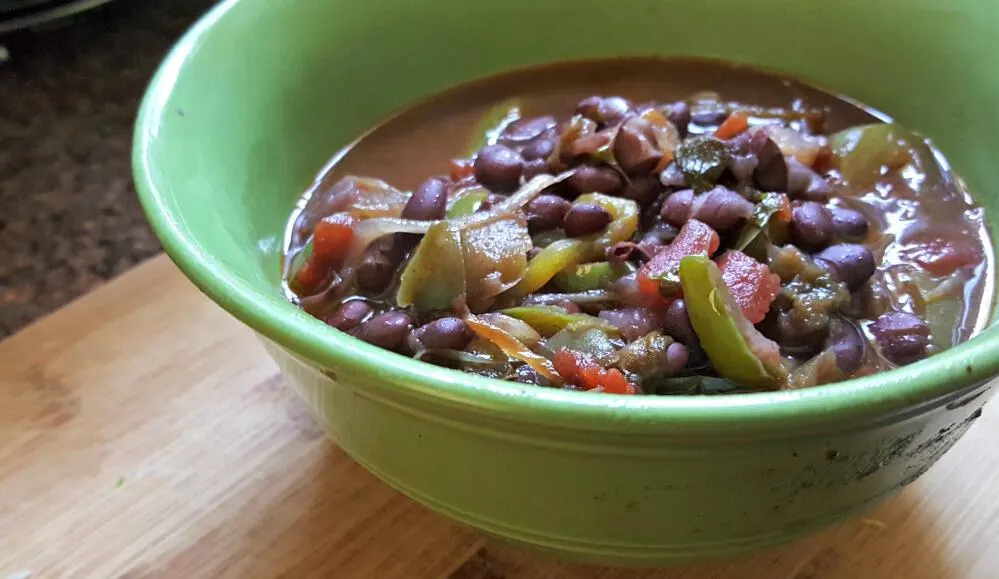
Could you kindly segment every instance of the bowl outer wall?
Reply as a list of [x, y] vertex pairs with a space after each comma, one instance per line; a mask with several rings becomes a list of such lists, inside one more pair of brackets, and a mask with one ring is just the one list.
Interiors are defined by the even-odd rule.
[[[621, 397], [556, 391], [487, 380], [398, 357], [339, 334], [285, 303], [277, 288], [283, 218], [318, 167], [340, 146], [396, 108], [456, 82], [517, 66], [560, 59], [620, 54], [683, 53], [739, 59], [795, 73], [879, 107], [935, 139], [970, 183], [994, 220], [999, 218], [999, 202], [988, 186], [995, 181], [997, 77], [991, 71], [989, 40], [999, 28], [996, 7], [984, 3], [846, 2], [821, 7], [801, 2], [576, 2], [570, 12], [560, 3], [438, 1], [433, 3], [275, 2], [244, 0], [221, 3], [187, 34], [159, 69], [140, 111], [134, 160], [140, 197], [154, 227], [174, 261], [205, 293], [264, 337], [276, 359], [343, 447], [390, 482], [431, 506], [500, 535], [571, 552], [599, 553], [635, 561], [674, 560], [685, 552], [716, 554], [783, 540], [889, 494], [929, 466], [959, 436], [982, 401], [979, 384], [997, 372], [999, 353], [996, 331], [919, 364], [870, 378], [802, 391], [712, 398]], [[795, 502], [791, 486], [774, 483], [775, 473], [794, 473], [808, 500]], [[553, 30], [572, 30], [580, 39], [613, 39], [609, 42], [552, 41]], [[850, 458], [818, 469], [828, 451]], [[887, 448], [912, 460], [883, 460]], [[729, 486], [708, 485], [712, 470]], [[627, 486], [641, 479], [659, 491]], [[519, 42], [482, 41], [514, 34]], [[779, 517], [763, 512], [787, 503]], [[701, 34], [702, 22], [712, 22], [712, 35]], [[778, 27], [781, 34], [746, 34]], [[809, 486], [809, 468], [821, 473]], [[930, 435], [946, 430], [942, 444]], [[732, 500], [751, 506], [733, 511]], [[611, 38], [607, 30], [628, 30]]]

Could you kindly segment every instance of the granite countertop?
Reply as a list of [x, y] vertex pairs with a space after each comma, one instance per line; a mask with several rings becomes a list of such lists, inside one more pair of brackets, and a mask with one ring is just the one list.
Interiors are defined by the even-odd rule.
[[0, 37], [0, 43], [10, 51], [10, 61], [0, 65], [0, 337], [7, 335], [125, 271], [161, 250], [159, 244], [146, 224], [134, 193], [130, 165], [132, 126], [141, 95], [161, 57], [181, 33], [214, 2], [210, 0], [120, 0], [45, 29], [20, 32]]

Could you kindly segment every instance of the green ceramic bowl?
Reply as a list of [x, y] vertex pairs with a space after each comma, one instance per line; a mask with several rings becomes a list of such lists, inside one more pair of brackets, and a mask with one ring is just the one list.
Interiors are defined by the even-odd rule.
[[217, 6], [182, 39], [157, 72], [139, 114], [133, 161], [142, 202], [169, 255], [201, 290], [261, 336], [272, 355], [334, 439], [359, 462], [414, 500], [487, 533], [580, 559], [627, 564], [656, 564], [731, 554], [785, 541], [866, 509], [920, 476], [962, 435], [991, 393], [987, 381], [999, 371], [999, 331], [992, 329], [969, 343], [900, 370], [855, 381], [801, 391], [704, 398], [624, 397], [550, 390], [479, 378], [391, 354], [330, 329], [285, 302], [279, 289], [279, 258], [284, 220], [294, 201], [331, 154], [391, 111], [452, 84], [514, 67], [565, 59], [626, 54], [693, 54], [741, 60], [789, 72], [870, 103], [936, 139], [999, 224], [998, 116], [999, 80], [992, 55], [999, 28], [999, 4], [976, 1], [854, 0], [823, 4], [786, 0], [638, 0], [569, 2], [524, 0], [386, 2], [232, 0]]

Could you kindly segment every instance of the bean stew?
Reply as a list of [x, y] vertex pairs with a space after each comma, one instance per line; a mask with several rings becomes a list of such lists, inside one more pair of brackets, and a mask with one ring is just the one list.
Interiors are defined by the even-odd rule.
[[313, 316], [368, 343], [424, 361], [495, 378], [549, 387], [623, 394], [706, 394], [801, 388], [844, 380], [915, 362], [972, 337], [990, 322], [993, 298], [993, 257], [983, 212], [929, 141], [872, 109], [783, 76], [716, 60], [647, 58], [565, 63], [517, 71], [452, 88], [391, 118], [338, 153], [298, 203], [288, 225], [283, 279], [289, 299]]

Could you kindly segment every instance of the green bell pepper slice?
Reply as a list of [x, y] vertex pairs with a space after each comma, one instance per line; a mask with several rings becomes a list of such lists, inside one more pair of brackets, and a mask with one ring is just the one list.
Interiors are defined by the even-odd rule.
[[691, 323], [704, 349], [717, 372], [723, 377], [742, 385], [756, 387], [777, 387], [786, 376], [777, 344], [762, 336], [745, 317], [723, 280], [717, 265], [704, 255], [692, 255], [681, 258], [679, 274]]

